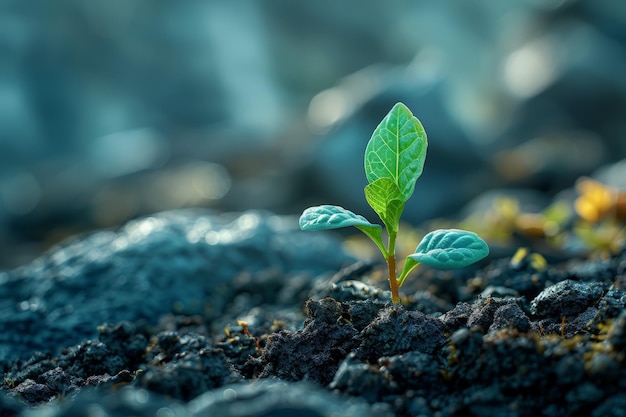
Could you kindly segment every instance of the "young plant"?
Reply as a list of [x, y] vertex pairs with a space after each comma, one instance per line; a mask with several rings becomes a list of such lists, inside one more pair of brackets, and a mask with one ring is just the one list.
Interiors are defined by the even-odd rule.
[[371, 223], [365, 218], [339, 206], [333, 205], [324, 205], [307, 208], [301, 215], [299, 222], [301, 230], [323, 230], [354, 226], [365, 234], [375, 243], [386, 260], [393, 303], [399, 303], [399, 288], [413, 269], [421, 264], [443, 269], [448, 269], [465, 267], [482, 259], [488, 255], [489, 249], [487, 245], [479, 236], [472, 232], [455, 229], [436, 230], [427, 234], [418, 245], [414, 253], [407, 256], [401, 274], [397, 277], [395, 246], [400, 220], [406, 203], [413, 193], [416, 181], [422, 173], [427, 147], [427, 138], [423, 126], [404, 104], [398, 102], [377, 127], [367, 145], [365, 153], [365, 170], [368, 183], [364, 190], [367, 202], [379, 216], [386, 230], [387, 244], [383, 244], [383, 234], [381, 225]]

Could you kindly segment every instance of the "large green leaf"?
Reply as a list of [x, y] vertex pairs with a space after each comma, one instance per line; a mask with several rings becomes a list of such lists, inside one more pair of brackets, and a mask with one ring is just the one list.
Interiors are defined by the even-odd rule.
[[415, 261], [437, 268], [446, 269], [460, 268], [468, 266], [486, 257], [489, 253], [488, 245], [476, 234], [472, 232], [456, 229], [441, 229], [428, 233], [421, 241], [416, 249], [415, 253], [407, 256]]
[[392, 180], [388, 178], [380, 178], [366, 186], [364, 190], [366, 199], [370, 205], [379, 216], [385, 225], [388, 231], [397, 232], [399, 223], [405, 204], [402, 200], [402, 196], [396, 183]]
[[398, 187], [403, 202], [407, 201], [413, 193], [416, 180], [421, 175], [426, 156], [427, 146], [427, 136], [421, 123], [403, 103], [397, 103], [385, 117], [375, 130], [366, 148], [365, 157], [365, 169], [368, 182], [372, 183], [381, 178], [391, 179]]

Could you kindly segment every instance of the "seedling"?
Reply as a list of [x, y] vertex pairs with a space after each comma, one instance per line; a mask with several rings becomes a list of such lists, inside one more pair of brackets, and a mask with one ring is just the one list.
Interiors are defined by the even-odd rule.
[[307, 208], [301, 215], [299, 222], [301, 230], [323, 230], [354, 226], [370, 238], [376, 245], [386, 260], [393, 303], [399, 303], [399, 289], [410, 272], [420, 264], [442, 269], [449, 269], [465, 267], [482, 259], [488, 255], [489, 249], [486, 243], [475, 233], [456, 229], [441, 229], [428, 233], [418, 245], [414, 253], [406, 258], [401, 274], [397, 277], [395, 246], [401, 216], [408, 200], [414, 192], [415, 183], [423, 171], [427, 147], [427, 138], [423, 126], [404, 104], [398, 102], [378, 125], [366, 147], [364, 164], [368, 184], [364, 190], [367, 202], [382, 220], [387, 236], [387, 245], [383, 243], [382, 225], [371, 223], [365, 218], [339, 206], [333, 205], [324, 205]]

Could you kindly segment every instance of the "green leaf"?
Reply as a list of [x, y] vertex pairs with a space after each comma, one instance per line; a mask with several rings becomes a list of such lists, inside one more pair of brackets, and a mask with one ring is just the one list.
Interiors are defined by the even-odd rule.
[[310, 207], [305, 210], [300, 217], [299, 222], [301, 230], [326, 230], [354, 226], [368, 236], [377, 246], [383, 255], [387, 257], [387, 252], [382, 241], [382, 229], [380, 225], [371, 223], [365, 218], [339, 206], [331, 205], [322, 205], [320, 206]]
[[446, 269], [460, 268], [468, 266], [486, 257], [489, 253], [488, 245], [475, 233], [467, 231], [455, 229], [441, 229], [428, 233], [422, 240], [417, 247], [415, 253], [407, 256], [415, 261], [437, 268]]
[[400, 274], [397, 281], [398, 283], [398, 287], [401, 287], [406, 278], [411, 271], [421, 263], [410, 257], [407, 257], [404, 264], [403, 269]]
[[376, 245], [382, 254], [385, 258], [389, 255], [383, 243], [382, 234], [382, 228], [378, 225], [373, 225], [369, 226], [354, 226], [361, 231], [373, 241]]
[[392, 231], [397, 233], [400, 220], [405, 204], [402, 200], [402, 196], [398, 187], [394, 181], [388, 178], [380, 178], [366, 186], [364, 190], [366, 199], [369, 204], [379, 216], [385, 225], [388, 231]]
[[421, 123], [403, 103], [397, 103], [385, 117], [375, 130], [366, 148], [365, 157], [365, 169], [368, 182], [372, 183], [381, 178], [387, 178], [391, 180], [397, 185], [400, 192], [402, 202], [406, 202], [413, 193], [416, 180], [421, 175], [426, 156], [427, 144], [427, 136]]
[[310, 207], [305, 210], [300, 217], [299, 222], [301, 230], [323, 230], [340, 228], [352, 226], [373, 227], [381, 227], [371, 223], [365, 218], [339, 206], [331, 205], [322, 205], [320, 206]]

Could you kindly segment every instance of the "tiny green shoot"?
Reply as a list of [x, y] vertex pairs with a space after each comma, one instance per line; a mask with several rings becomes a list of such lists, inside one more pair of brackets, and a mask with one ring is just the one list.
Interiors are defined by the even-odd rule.
[[354, 226], [370, 238], [376, 245], [386, 260], [393, 303], [399, 303], [399, 288], [413, 269], [421, 264], [443, 269], [463, 268], [482, 259], [490, 253], [487, 244], [475, 233], [457, 229], [441, 229], [428, 233], [421, 241], [413, 254], [409, 254], [398, 277], [396, 269], [396, 254], [395, 245], [401, 216], [408, 200], [413, 194], [416, 181], [422, 173], [427, 151], [427, 136], [421, 123], [403, 103], [397, 103], [384, 118], [374, 131], [365, 151], [365, 171], [368, 183], [364, 190], [366, 200], [380, 218], [385, 228], [387, 239], [386, 246], [383, 240], [382, 225], [371, 223], [365, 218], [339, 206], [333, 205], [324, 205], [306, 208], [298, 221], [302, 230], [324, 230]]

